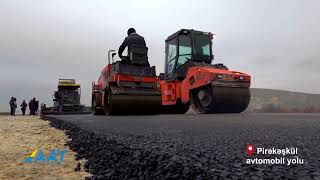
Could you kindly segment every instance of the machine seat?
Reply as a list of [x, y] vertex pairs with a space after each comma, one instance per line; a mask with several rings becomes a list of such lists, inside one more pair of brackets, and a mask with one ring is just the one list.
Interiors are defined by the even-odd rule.
[[150, 67], [150, 65], [148, 61], [148, 57], [147, 52], [148, 54], [148, 48], [145, 46], [140, 46], [132, 45], [134, 46], [130, 46], [129, 50], [129, 54], [130, 64], [140, 66]]
[[131, 64], [126, 63], [121, 61], [118, 61], [112, 64], [112, 71], [114, 72], [118, 72], [119, 74], [135, 76], [142, 77], [156, 77], [156, 71], [155, 66], [149, 67], [151, 66], [142, 66]]

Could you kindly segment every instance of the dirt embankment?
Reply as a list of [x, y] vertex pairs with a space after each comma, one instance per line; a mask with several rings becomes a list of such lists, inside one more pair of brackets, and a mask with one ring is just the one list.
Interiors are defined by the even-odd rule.
[[[39, 117], [21, 116], [17, 116], [13, 117], [9, 116], [0, 116], [0, 140], [1, 144], [0, 149], [0, 179], [83, 179], [90, 174], [84, 172], [83, 167], [84, 161], [75, 161], [75, 153], [70, 150], [65, 144], [68, 140], [63, 131], [54, 128], [50, 126], [48, 121], [42, 121]], [[81, 164], [79, 172], [74, 170], [80, 163]], [[25, 162], [27, 158], [29, 158], [29, 162]], [[65, 152], [64, 156], [61, 152]], [[63, 156], [63, 160], [60, 158]]]
[[251, 89], [251, 97], [250, 104], [246, 111], [249, 112], [277, 113], [320, 113], [320, 94], [313, 94], [294, 92], [279, 90], [253, 88], [252, 88]]

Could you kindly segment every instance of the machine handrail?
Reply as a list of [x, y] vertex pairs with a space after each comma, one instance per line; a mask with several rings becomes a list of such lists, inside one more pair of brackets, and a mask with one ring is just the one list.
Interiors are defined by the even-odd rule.
[[[113, 52], [117, 52], [114, 50], [109, 50], [108, 53], [108, 64], [110, 64], [110, 53]], [[113, 62], [113, 57], [112, 59], [112, 64]]]

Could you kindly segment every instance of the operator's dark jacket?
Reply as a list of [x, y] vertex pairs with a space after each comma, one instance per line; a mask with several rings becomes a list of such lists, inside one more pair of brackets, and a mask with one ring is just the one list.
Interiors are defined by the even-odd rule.
[[145, 41], [143, 37], [136, 33], [132, 33], [128, 36], [127, 36], [119, 48], [118, 53], [119, 57], [122, 58], [122, 54], [126, 47], [128, 47], [128, 56], [130, 53], [130, 47], [133, 45], [142, 46], [146, 46], [146, 45]]

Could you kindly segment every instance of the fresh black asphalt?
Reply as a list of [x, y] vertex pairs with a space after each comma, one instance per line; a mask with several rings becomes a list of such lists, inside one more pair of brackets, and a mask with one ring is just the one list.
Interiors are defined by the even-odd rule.
[[[71, 140], [68, 145], [79, 154], [77, 158], [84, 158], [88, 160], [84, 167], [94, 175], [91, 179], [320, 179], [320, 114], [244, 114], [193, 115], [166, 115], [144, 116], [104, 116], [82, 115], [63, 115], [45, 116], [44, 119], [50, 120], [52, 126], [61, 129], [65, 129]], [[246, 151], [247, 144], [252, 144], [256, 147], [269, 148], [298, 148], [298, 155], [258, 155], [255, 151], [250, 158]], [[245, 160], [257, 158], [261, 159], [285, 157], [287, 159], [295, 158], [304, 159], [303, 164], [289, 165], [285, 164], [279, 165], [247, 165]]]

